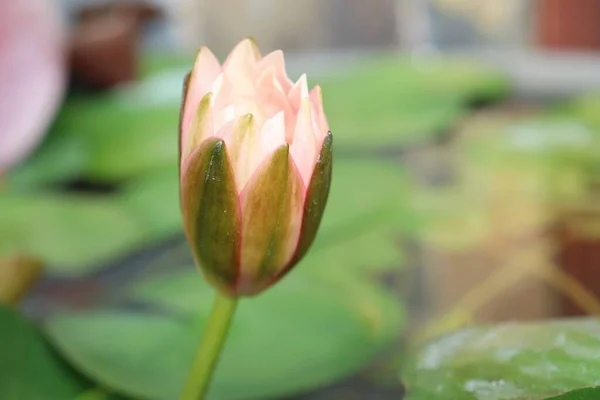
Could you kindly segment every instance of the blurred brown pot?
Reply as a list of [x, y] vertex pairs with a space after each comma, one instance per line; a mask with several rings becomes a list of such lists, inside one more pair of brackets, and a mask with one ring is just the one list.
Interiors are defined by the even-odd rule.
[[544, 48], [554, 50], [600, 50], [600, 1], [596, 0], [537, 0], [534, 14], [537, 18], [537, 30], [536, 34], [538, 43]]
[[160, 14], [157, 9], [142, 2], [128, 2], [122, 3], [110, 2], [102, 5], [84, 8], [77, 15], [77, 25], [73, 34], [71, 48], [71, 69], [74, 80], [78, 83], [97, 89], [106, 89], [116, 85], [136, 80], [138, 71], [138, 44], [144, 23], [150, 19], [157, 18]]

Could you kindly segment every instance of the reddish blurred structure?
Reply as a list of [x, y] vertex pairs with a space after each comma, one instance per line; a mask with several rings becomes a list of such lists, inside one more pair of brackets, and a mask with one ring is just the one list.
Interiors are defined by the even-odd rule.
[[537, 0], [536, 7], [537, 27], [536, 38], [540, 46], [547, 49], [554, 50], [600, 50], [600, 0]]
[[[593, 210], [574, 212], [564, 216], [555, 232], [558, 248], [556, 261], [559, 266], [597, 298], [600, 299], [600, 237], [593, 230], [598, 230], [592, 226], [592, 231], [585, 227], [596, 221], [600, 221], [600, 216], [598, 211]], [[564, 316], [577, 316], [588, 314], [570, 299], [564, 298], [559, 313]]]
[[95, 89], [106, 89], [119, 84], [133, 81], [137, 78], [138, 68], [138, 53], [139, 41], [144, 23], [160, 16], [159, 10], [145, 2], [139, 1], [124, 2], [108, 1], [106, 3], [82, 8], [76, 16], [76, 25], [72, 34], [70, 64], [72, 76], [76, 82]]
[[[537, 39], [540, 46], [548, 50], [561, 51], [600, 51], [600, 0], [537, 0]], [[555, 233], [555, 238], [558, 247], [557, 262], [561, 269], [571, 276], [597, 298], [600, 298], [600, 238], [594, 235], [587, 234], [581, 227], [587, 223], [600, 220], [599, 213], [579, 212], [566, 215], [562, 218]], [[570, 316], [583, 315], [587, 313], [569, 299], [563, 297], [559, 311], [561, 315]]]

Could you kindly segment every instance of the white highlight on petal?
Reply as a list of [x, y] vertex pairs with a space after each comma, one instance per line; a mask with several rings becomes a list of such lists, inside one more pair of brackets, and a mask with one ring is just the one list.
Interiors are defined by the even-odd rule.
[[285, 121], [284, 112], [282, 111], [271, 118], [267, 120], [262, 128], [261, 135], [262, 137], [263, 153], [267, 156], [286, 142], [285, 131]]
[[224, 74], [220, 73], [217, 77], [215, 81], [213, 83], [211, 89], [212, 94], [213, 92], [213, 96], [211, 100], [211, 106], [214, 106], [215, 101], [216, 97], [220, 94], [221, 91], [223, 86]]
[[309, 95], [307, 80], [306, 74], [303, 74], [300, 78], [300, 84], [301, 94], [300, 92], [301, 99], [304, 99], [308, 97]]
[[291, 105], [294, 110], [299, 110], [302, 99], [309, 97], [308, 87], [306, 74], [302, 74], [297, 81], [293, 86], [288, 94], [288, 98]]
[[292, 157], [298, 168], [306, 188], [308, 186], [314, 169], [316, 164], [316, 142], [313, 128], [311, 104], [307, 97], [301, 101], [300, 109], [297, 118], [295, 129], [294, 138], [291, 147], [291, 151]]
[[216, 112], [214, 120], [214, 131], [217, 132], [227, 123], [234, 120], [236, 116], [235, 112], [235, 108], [234, 104]]

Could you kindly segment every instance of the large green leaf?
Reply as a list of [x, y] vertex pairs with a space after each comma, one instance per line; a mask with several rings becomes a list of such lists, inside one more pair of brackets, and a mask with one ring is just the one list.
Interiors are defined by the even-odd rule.
[[595, 388], [585, 388], [572, 390], [565, 393], [550, 398], [549, 400], [595, 400], [599, 398], [600, 394], [600, 386]]
[[408, 400], [435, 399], [440, 398], [458, 400], [500, 399], [505, 400], [536, 400], [540, 399], [581, 400], [600, 398], [600, 319], [573, 319], [521, 324], [507, 324], [490, 327], [475, 327], [450, 334], [429, 343], [419, 350], [408, 368], [406, 379], [409, 393]]
[[505, 96], [509, 90], [509, 83], [504, 75], [472, 61], [460, 59], [382, 57], [358, 63], [337, 76], [321, 81], [326, 111], [338, 148], [350, 147], [368, 149], [387, 147], [391, 145], [399, 146], [432, 140], [439, 135], [447, 132], [466, 112], [466, 106], [469, 102], [479, 100], [494, 100]]
[[177, 52], [167, 53], [160, 51], [162, 52], [149, 52], [144, 55], [140, 68], [140, 74], [142, 78], [146, 78], [151, 77], [166, 71], [179, 70], [183, 71], [182, 76], [192, 68], [196, 55], [193, 53], [179, 53]]
[[[360, 234], [363, 229], [362, 223], [372, 223], [375, 227], [382, 218], [387, 222], [388, 226], [394, 226], [401, 230], [412, 231], [415, 222], [411, 214], [409, 193], [412, 187], [406, 171], [400, 164], [387, 161], [371, 160], [349, 160], [343, 159], [334, 159], [333, 175], [330, 195], [321, 226], [323, 230], [339, 228], [337, 233], [348, 236]], [[380, 216], [388, 212], [385, 219]]]
[[46, 263], [48, 270], [65, 275], [80, 275], [96, 268], [103, 263], [141, 243], [142, 233], [135, 221], [128, 215], [104, 199], [56, 195], [45, 195], [39, 194], [16, 195], [4, 194], [0, 199], [0, 253], [19, 253], [28, 254], [38, 257]]
[[164, 92], [166, 88], [175, 87], [179, 94], [181, 83], [177, 84], [178, 80], [171, 76], [163, 77], [159, 76], [140, 83], [136, 86], [101, 97], [82, 99], [73, 99], [65, 105], [53, 129], [82, 143], [89, 155], [88, 163], [82, 174], [91, 179], [110, 180], [127, 178], [175, 162], [177, 155], [176, 139], [179, 108], [179, 98]]
[[371, 80], [355, 77], [322, 82], [324, 105], [331, 129], [335, 136], [335, 147], [344, 151], [355, 148], [363, 152], [393, 146], [397, 147], [430, 141], [446, 133], [466, 112], [458, 100], [430, 96], [424, 93], [407, 94], [401, 84], [392, 83], [376, 78]]
[[145, 241], [161, 240], [182, 232], [182, 223], [179, 202], [179, 184], [177, 167], [174, 163], [172, 167], [162, 169], [148, 174], [128, 183], [115, 201], [120, 207], [137, 221], [144, 235]]
[[400, 89], [405, 93], [412, 95], [422, 93], [432, 98], [437, 97], [453, 98], [465, 102], [476, 100], [492, 100], [504, 98], [510, 93], [511, 85], [507, 75], [500, 70], [473, 59], [461, 57], [438, 56], [434, 55], [418, 57], [393, 55], [367, 58], [360, 60], [345, 71], [342, 75], [368, 80], [372, 84], [383, 86], [390, 83], [395, 85], [395, 89]]
[[10, 174], [9, 183], [20, 188], [27, 188], [78, 177], [94, 181], [117, 181], [133, 177], [158, 168], [177, 163], [177, 128], [184, 70], [167, 70], [150, 76], [135, 85], [99, 95], [81, 95], [70, 97], [64, 104], [45, 141], [38, 151], [24, 164]]
[[130, 400], [118, 395], [110, 393], [102, 389], [96, 388], [91, 388], [79, 394], [74, 400]]
[[[239, 308], [212, 387], [210, 399], [260, 399], [275, 398], [324, 385], [358, 370], [395, 337], [401, 327], [402, 311], [392, 298], [357, 280], [346, 277], [337, 280], [318, 278], [313, 273], [294, 273], [260, 297], [242, 301]], [[141, 314], [107, 309], [86, 313], [65, 313], [49, 318], [47, 331], [60, 352], [79, 369], [102, 384], [124, 394], [146, 399], [177, 398], [207, 318], [213, 292], [191, 266], [184, 272], [158, 275], [145, 279], [132, 287], [131, 298], [165, 309], [167, 314]]]
[[57, 357], [47, 345], [41, 335], [34, 327], [15, 312], [0, 306], [0, 342], [2, 346], [0, 353], [0, 397], [4, 400], [46, 400], [50, 399], [63, 400], [71, 400], [86, 387], [86, 383], [76, 375], [63, 363]]
[[562, 103], [558, 107], [549, 109], [548, 114], [555, 115], [562, 117], [566, 117], [575, 118], [588, 125], [596, 131], [594, 132], [600, 132], [600, 119], [599, 115], [600, 107], [600, 95], [596, 92], [594, 93], [590, 93], [577, 97], [566, 103]]
[[[335, 162], [331, 191], [326, 211], [313, 249], [327, 248], [327, 253], [322, 256], [315, 254], [321, 263], [348, 268], [356, 267], [377, 268], [400, 265], [402, 254], [399, 248], [399, 236], [404, 233], [411, 234], [419, 224], [411, 212], [409, 195], [412, 188], [405, 172], [399, 164], [371, 160], [351, 161], [342, 159]], [[125, 192], [119, 197], [120, 206], [135, 218], [146, 236], [146, 240], [159, 239], [181, 232], [181, 218], [179, 209], [177, 171], [175, 167], [165, 169], [134, 181], [125, 188]], [[312, 252], [306, 257], [313, 257]]]
[[[0, 205], [4, 211], [0, 216], [0, 251], [22, 251], [36, 255], [49, 264], [50, 271], [64, 275], [80, 275], [102, 267], [105, 263], [132, 251], [143, 243], [152, 243], [181, 233], [177, 171], [174, 165], [150, 173], [124, 185], [120, 193], [102, 197], [69, 196], [37, 192], [29, 194], [2, 194]], [[397, 242], [400, 233], [411, 233], [417, 225], [409, 207], [408, 195], [411, 188], [405, 172], [400, 165], [389, 162], [362, 160], [350, 161], [341, 159], [335, 163], [332, 188], [327, 208], [314, 248], [326, 247], [330, 250], [321, 260], [330, 259], [326, 264], [375, 268], [397, 266], [402, 255]]]

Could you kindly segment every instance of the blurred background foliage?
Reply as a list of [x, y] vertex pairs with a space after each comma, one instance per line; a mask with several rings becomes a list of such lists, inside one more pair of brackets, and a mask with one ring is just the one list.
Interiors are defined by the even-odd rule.
[[[194, 59], [192, 50], [172, 52], [168, 26], [181, 30], [179, 40], [207, 41], [220, 56], [242, 35], [255, 32], [264, 49], [289, 48], [288, 68], [293, 79], [308, 71], [311, 83], [321, 85], [336, 148], [332, 192], [316, 243], [292, 274], [264, 295], [242, 303], [209, 397], [215, 399], [311, 399], [356, 398], [393, 399], [526, 399], [595, 400], [600, 394], [597, 365], [600, 282], [600, 210], [597, 205], [600, 161], [600, 80], [583, 72], [596, 65], [593, 43], [578, 43], [567, 31], [542, 30], [536, 44], [517, 55], [449, 51], [468, 36], [483, 46], [525, 46], [525, 39], [511, 29], [529, 16], [559, 13], [554, 2], [416, 1], [332, 2], [307, 1], [302, 7], [282, 11], [269, 0], [245, 2], [249, 10], [280, 10], [269, 29], [261, 28], [261, 19], [242, 12], [223, 27], [223, 11], [238, 4], [230, 0], [219, 6], [182, 0], [159, 19], [156, 9], [129, 8], [123, 23], [149, 24], [143, 47], [127, 47], [136, 57], [132, 74], [92, 68], [76, 50], [83, 48], [91, 61], [111, 59], [127, 68], [130, 58], [74, 40], [68, 92], [42, 143], [22, 162], [5, 173], [0, 190], [0, 314], [0, 337], [9, 345], [0, 354], [0, 397], [9, 400], [111, 400], [176, 398], [207, 317], [213, 292], [197, 273], [182, 234], [178, 200], [177, 133], [182, 78]], [[74, 18], [84, 2], [66, 1], [63, 9], [84, 40], [87, 23], [102, 24], [106, 11], [91, 7], [85, 17]], [[311, 17], [331, 22], [299, 41], [295, 21]], [[587, 79], [582, 89], [569, 80], [560, 97], [546, 95], [561, 79], [581, 77]], [[564, 49], [586, 51], [583, 57], [560, 62]], [[559, 55], [555, 64], [535, 52], [540, 48]], [[331, 55], [354, 44], [370, 51]], [[192, 11], [204, 10], [204, 24], [194, 19]], [[307, 52], [326, 46], [325, 56]], [[541, 78], [537, 92], [526, 85]], [[111, 19], [125, 11], [113, 5]]]

